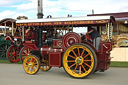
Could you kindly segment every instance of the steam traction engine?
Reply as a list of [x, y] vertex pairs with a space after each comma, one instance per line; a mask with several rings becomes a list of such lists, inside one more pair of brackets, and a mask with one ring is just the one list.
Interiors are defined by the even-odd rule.
[[[22, 40], [24, 42], [24, 46], [25, 46], [32, 49], [33, 50], [24, 50], [24, 54], [22, 51], [20, 55], [24, 56], [23, 62], [23, 66], [26, 73], [30, 74], [34, 74], [38, 72], [40, 68], [43, 71], [47, 71], [51, 69], [51, 67], [63, 67], [66, 72], [66, 73], [75, 78], [84, 78], [91, 74], [92, 73], [99, 70], [101, 71], [105, 71], [109, 68], [110, 60], [110, 52], [112, 49], [112, 44], [111, 39], [112, 31], [114, 23], [114, 17], [110, 16], [106, 16], [94, 17], [90, 16], [92, 17], [84, 17], [56, 18], [46, 19], [26, 20], [20, 20], [16, 22], [17, 27], [22, 27], [23, 29], [26, 27], [33, 27], [38, 29], [37, 33], [38, 37], [29, 41], [29, 42]], [[93, 42], [91, 42], [89, 37], [86, 35], [84, 39], [82, 37], [85, 35], [81, 35], [81, 36], [77, 33], [73, 32], [73, 29], [80, 27], [87, 27], [90, 26], [106, 26], [108, 30], [107, 37], [106, 41], [102, 41], [101, 43], [100, 50], [96, 50], [94, 46], [93, 47]], [[24, 36], [21, 38], [24, 39]], [[37, 39], [36, 43], [35, 39]]]
[[[4, 18], [6, 19], [2, 19], [0, 22], [0, 26], [1, 25], [5, 28], [1, 28], [3, 29], [1, 30], [4, 35], [0, 36], [1, 40], [0, 41], [1, 41], [0, 48], [0, 53], [1, 57], [7, 58], [10, 60], [8, 61], [15, 62], [19, 61], [20, 59], [18, 61], [18, 57], [17, 56], [13, 56], [11, 59], [7, 54], [7, 49], [10, 48], [11, 48], [11, 51], [13, 51], [15, 47], [14, 45], [17, 44], [15, 45], [21, 44], [19, 42], [21, 39], [19, 31], [17, 34], [18, 29], [16, 29], [16, 20], [11, 18]], [[13, 40], [16, 38], [17, 38], [17, 41]]]

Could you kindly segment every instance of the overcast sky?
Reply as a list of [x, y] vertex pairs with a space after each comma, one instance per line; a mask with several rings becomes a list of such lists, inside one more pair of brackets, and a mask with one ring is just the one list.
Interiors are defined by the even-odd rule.
[[[124, 12], [128, 12], [128, 0], [43, 0], [43, 9], [44, 17], [46, 17], [48, 15], [52, 15], [54, 17], [65, 17], [69, 14], [71, 14], [73, 16], [85, 16], [92, 13], [92, 9], [93, 9], [95, 14], [104, 13], [109, 13]], [[37, 0], [0, 0], [0, 19], [7, 18], [15, 18], [19, 16], [26, 16], [30, 19], [35, 18], [37, 18]]]

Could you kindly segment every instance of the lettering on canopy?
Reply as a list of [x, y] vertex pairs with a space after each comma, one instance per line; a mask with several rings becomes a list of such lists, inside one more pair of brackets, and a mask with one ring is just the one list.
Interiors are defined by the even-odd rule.
[[28, 22], [24, 23], [18, 23], [15, 25], [20, 26], [50, 26], [54, 25], [52, 26], [61, 25], [81, 25], [94, 24], [105, 24], [109, 22], [109, 20], [94, 20], [96, 21], [92, 20], [94, 21], [88, 20], [86, 21], [64, 21], [50, 22], [39, 22], [33, 23], [35, 22], [29, 23], [30, 22], [26, 23]]

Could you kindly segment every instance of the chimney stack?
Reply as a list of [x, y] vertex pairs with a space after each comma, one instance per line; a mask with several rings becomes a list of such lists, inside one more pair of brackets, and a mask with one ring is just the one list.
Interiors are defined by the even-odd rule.
[[92, 14], [94, 14], [94, 10], [92, 10]]
[[41, 18], [43, 18], [43, 11], [42, 0], [38, 0], [38, 14], [37, 15], [38, 19]]

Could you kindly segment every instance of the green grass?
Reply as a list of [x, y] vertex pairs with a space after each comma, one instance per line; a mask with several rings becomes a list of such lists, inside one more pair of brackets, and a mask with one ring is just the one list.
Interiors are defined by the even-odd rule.
[[[9, 60], [0, 60], [0, 63], [5, 63], [12, 64]], [[21, 62], [17, 62], [14, 64], [23, 64]]]
[[128, 67], [128, 62], [111, 62], [110, 66], [113, 67]]
[[128, 62], [111, 62], [110, 66], [113, 67], [128, 67]]

